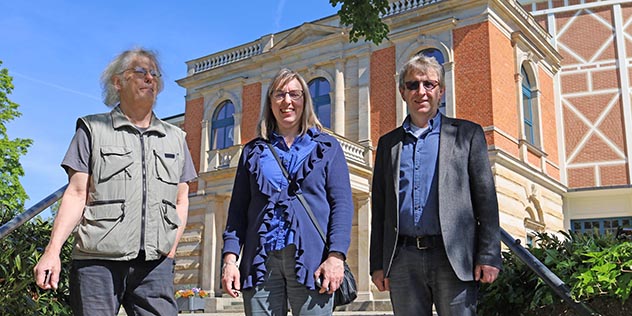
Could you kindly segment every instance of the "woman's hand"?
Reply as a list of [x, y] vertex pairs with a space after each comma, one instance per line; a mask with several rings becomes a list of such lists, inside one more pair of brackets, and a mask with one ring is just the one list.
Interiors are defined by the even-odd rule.
[[236, 255], [232, 254], [226, 254], [223, 261], [224, 261], [222, 269], [222, 287], [224, 291], [232, 297], [236, 299], [239, 295], [239, 292], [241, 288], [240, 281], [240, 272], [237, 265], [236, 260]]
[[315, 280], [322, 279], [321, 286], [319, 292], [321, 294], [326, 292], [329, 294], [333, 294], [340, 286], [343, 280], [344, 276], [344, 259], [343, 255], [337, 252], [329, 253], [328, 257], [319, 267], [314, 274]]

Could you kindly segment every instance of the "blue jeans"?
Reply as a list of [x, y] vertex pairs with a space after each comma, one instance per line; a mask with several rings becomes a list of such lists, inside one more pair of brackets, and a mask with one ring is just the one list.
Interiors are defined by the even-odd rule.
[[252, 288], [242, 291], [244, 302], [245, 313], [249, 316], [261, 316], [265, 315], [284, 316], [288, 314], [288, 300], [292, 311], [292, 316], [328, 316], [332, 315], [333, 305], [333, 300], [331, 295], [327, 294], [319, 294], [317, 290], [310, 290], [304, 285], [298, 282], [296, 278], [295, 267], [296, 263], [295, 258], [295, 246], [291, 245], [281, 250], [269, 252], [266, 264], [267, 275], [264, 282]]
[[476, 316], [476, 309], [478, 285], [475, 281], [465, 282], [458, 279], [449, 262], [442, 244], [436, 247], [419, 251], [415, 246], [398, 246], [389, 277], [390, 285], [390, 294], [394, 315], [405, 315], [432, 316], [432, 307], [434, 302], [438, 316]]
[[146, 261], [141, 257], [128, 261], [92, 260], [74, 260], [71, 267], [70, 278], [71, 307], [75, 316], [87, 315], [106, 316], [116, 315], [122, 305], [128, 315], [176, 315], [178, 311], [174, 296], [174, 260], [164, 257], [158, 260]]

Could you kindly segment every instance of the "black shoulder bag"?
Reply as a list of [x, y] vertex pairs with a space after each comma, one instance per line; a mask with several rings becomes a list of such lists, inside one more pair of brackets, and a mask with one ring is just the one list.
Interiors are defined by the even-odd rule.
[[[346, 305], [354, 301], [357, 296], [357, 288], [356, 281], [346, 261], [344, 261], [344, 279], [334, 294], [334, 307], [339, 306]], [[304, 207], [312, 222], [321, 237], [327, 249], [330, 249], [327, 245], [325, 234], [318, 223], [309, 205], [302, 194], [299, 192], [295, 192], [296, 196]], [[276, 151], [270, 142], [266, 142], [269, 148], [276, 160], [285, 177], [290, 181], [289, 173], [282, 163]]]

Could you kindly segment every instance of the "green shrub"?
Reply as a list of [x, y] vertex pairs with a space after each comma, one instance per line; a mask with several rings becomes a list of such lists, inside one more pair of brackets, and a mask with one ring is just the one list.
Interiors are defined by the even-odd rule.
[[[545, 233], [536, 235], [535, 246], [527, 249], [543, 263], [570, 288], [572, 297], [577, 301], [590, 302], [590, 306], [612, 306], [617, 300], [621, 306], [632, 304], [628, 301], [632, 287], [632, 243], [619, 241], [612, 235], [597, 235], [560, 232], [564, 239], [560, 240], [557, 236]], [[503, 270], [495, 283], [482, 285], [479, 309], [480, 315], [573, 315], [569, 313], [559, 311], [571, 309], [546, 284], [511, 252], [503, 252]], [[610, 310], [596, 310], [604, 315], [620, 315]], [[601, 300], [609, 302], [602, 305]]]
[[35, 284], [33, 276], [33, 269], [40, 257], [44, 248], [48, 242], [52, 227], [52, 220], [44, 220], [39, 217], [24, 224], [0, 241], [0, 294], [0, 315], [72, 315], [68, 304], [69, 296], [68, 279], [69, 261], [72, 243], [67, 241], [62, 250], [62, 271], [58, 289], [54, 291], [47, 291], [39, 289]]

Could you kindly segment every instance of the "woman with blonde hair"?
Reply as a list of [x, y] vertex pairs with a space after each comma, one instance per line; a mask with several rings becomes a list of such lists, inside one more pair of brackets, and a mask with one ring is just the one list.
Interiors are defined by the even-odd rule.
[[[342, 282], [344, 271], [343, 265], [350, 242], [353, 208], [348, 169], [342, 148], [334, 137], [324, 132], [315, 114], [308, 86], [299, 74], [289, 69], [282, 69], [274, 77], [269, 88], [255, 139], [245, 145], [238, 165], [224, 234], [222, 287], [230, 295], [236, 298], [241, 290], [247, 315], [288, 315], [288, 301], [293, 315], [331, 315], [333, 304], [332, 295]], [[299, 198], [301, 194], [327, 238], [324, 243]], [[237, 258], [241, 254], [240, 265], [237, 267]]]

